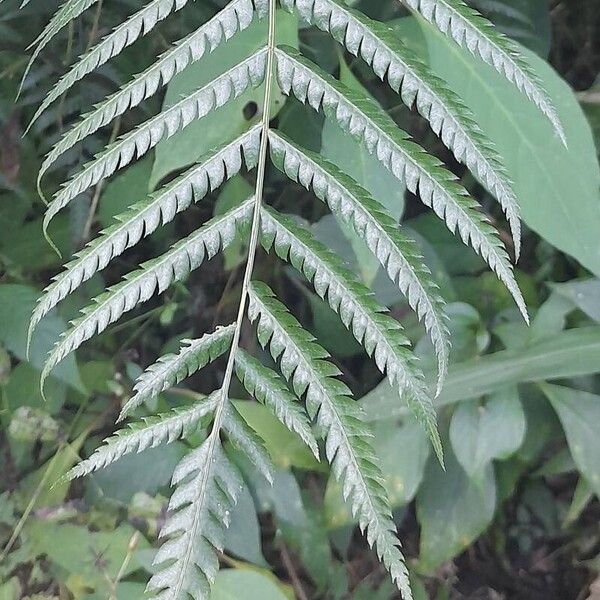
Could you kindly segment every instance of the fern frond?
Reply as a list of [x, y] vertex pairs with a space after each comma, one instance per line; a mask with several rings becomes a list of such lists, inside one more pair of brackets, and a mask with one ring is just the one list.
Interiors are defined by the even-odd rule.
[[342, 484], [345, 498], [350, 500], [353, 513], [358, 518], [361, 530], [366, 531], [368, 543], [376, 547], [378, 555], [383, 562], [401, 591], [405, 600], [412, 599], [408, 575], [400, 548], [376, 457], [369, 443], [370, 432], [361, 417], [359, 406], [351, 400], [348, 388], [335, 377], [340, 373], [335, 366], [326, 360], [327, 354], [274, 297], [270, 289], [265, 284], [254, 282], [249, 291], [249, 317], [257, 323], [257, 331], [260, 343], [269, 349], [274, 359], [279, 360], [280, 368], [285, 377], [291, 381], [295, 391], [299, 396], [305, 394], [308, 413], [315, 419], [326, 444], [326, 453], [336, 477]]
[[443, 167], [439, 160], [428, 154], [408, 137], [378, 105], [363, 93], [349, 88], [313, 64], [310, 72], [296, 67], [298, 63], [280, 62], [283, 50], [279, 49], [277, 75], [280, 87], [285, 94], [293, 93], [301, 102], [307, 103], [315, 110], [322, 108], [327, 117], [335, 120], [345, 132], [361, 142], [370, 153], [397, 178], [401, 181], [442, 219], [452, 233], [458, 232], [463, 242], [479, 253], [511, 293], [524, 317], [528, 321], [527, 311], [523, 298], [514, 278], [511, 265], [504, 247], [486, 218], [478, 209], [478, 205], [458, 183], [455, 176]]
[[[289, 7], [294, 4], [298, 7], [300, 15], [323, 30], [329, 32], [353, 54], [363, 59], [382, 81], [387, 81], [391, 88], [398, 93], [408, 107], [415, 106], [420, 114], [428, 121], [434, 132], [453, 153], [458, 161], [463, 162], [498, 200], [507, 217], [514, 240], [516, 257], [520, 251], [520, 211], [509, 179], [496, 150], [475, 122], [469, 109], [464, 106], [459, 97], [450, 90], [445, 82], [437, 77], [424, 65], [413, 54], [386, 25], [374, 21], [357, 11], [350, 9], [338, 0], [315, 0], [311, 3], [286, 0]], [[310, 69], [311, 63], [294, 50], [289, 48], [288, 53], [300, 61], [305, 69]]]
[[441, 443], [438, 434], [434, 407], [425, 387], [422, 374], [416, 366], [414, 356], [405, 346], [409, 345], [408, 339], [401, 333], [402, 329], [399, 323], [388, 315], [383, 307], [379, 306], [368, 289], [359, 282], [341, 263], [338, 257], [313, 238], [307, 230], [295, 224], [292, 220], [264, 207], [261, 213], [262, 243], [268, 251], [273, 246], [279, 257], [289, 262], [312, 283], [318, 295], [328, 303], [332, 309], [338, 313], [344, 325], [373, 358], [381, 372], [387, 375], [392, 385], [397, 385], [401, 394], [406, 393], [407, 402], [430, 436], [433, 445], [441, 457]]
[[504, 35], [486, 19], [461, 0], [400, 0], [412, 9], [420, 13], [422, 17], [463, 48], [484, 61], [514, 84], [530, 100], [534, 103], [549, 120], [565, 146], [566, 140], [562, 124], [550, 99], [538, 78], [524, 60], [514, 42]]
[[263, 48], [198, 90], [144, 123], [115, 142], [90, 162], [59, 191], [45, 213], [43, 224], [45, 233], [52, 218], [75, 197], [131, 162], [135, 157], [139, 158], [161, 141], [170, 137], [190, 124], [237, 97], [250, 87], [260, 85], [264, 78], [266, 63], [266, 49]]
[[29, 125], [29, 128], [45, 110], [55, 101], [86, 75], [116, 56], [125, 48], [133, 43], [142, 36], [147, 34], [162, 20], [185, 6], [189, 0], [151, 0], [148, 4], [132, 15], [79, 59], [49, 92], [36, 112]]
[[296, 433], [311, 450], [318, 461], [319, 455], [317, 443], [312, 433], [310, 423], [302, 406], [291, 393], [284, 382], [278, 374], [241, 349], [238, 349], [235, 356], [236, 374], [250, 395], [269, 408], [278, 419], [290, 430]]
[[235, 237], [238, 229], [248, 224], [252, 217], [254, 200], [250, 198], [238, 206], [211, 220], [189, 236], [175, 244], [169, 251], [157, 258], [142, 264], [140, 268], [126, 275], [122, 282], [110, 288], [96, 299], [93, 304], [82, 310], [83, 316], [73, 322], [71, 328], [63, 334], [50, 353], [42, 371], [41, 380], [42, 390], [46, 378], [54, 366], [60, 362], [65, 356], [76, 349], [85, 341], [97, 333], [101, 333], [110, 324], [117, 320], [125, 313], [155, 295], [161, 293], [174, 282], [182, 279], [199, 266], [205, 259], [209, 259], [231, 243]]
[[256, 167], [261, 127], [257, 125], [237, 138], [232, 142], [210, 152], [196, 165], [149, 197], [133, 205], [123, 213], [115, 217], [116, 223], [105, 230], [77, 255], [44, 291], [33, 312], [29, 327], [28, 346], [33, 332], [40, 320], [64, 298], [99, 271], [105, 268], [111, 260], [139, 242], [144, 237], [148, 236], [160, 226], [170, 222], [176, 214], [188, 208], [192, 201], [198, 202], [210, 191], [219, 187], [224, 181], [240, 171], [244, 161], [248, 169]]
[[73, 20], [99, 0], [66, 0], [64, 4], [58, 9], [48, 24], [35, 40], [29, 45], [35, 48], [29, 60], [22, 78], [19, 90], [21, 90], [34, 62], [41, 52], [60, 31]]
[[133, 389], [135, 393], [122, 408], [117, 423], [123, 419], [137, 407], [157, 396], [162, 392], [186, 379], [223, 354], [230, 348], [235, 326], [233, 325], [218, 327], [214, 332], [206, 334], [198, 339], [182, 341], [181, 348], [177, 354], [168, 354], [159, 358], [157, 362], [148, 367], [137, 380]]
[[265, 478], [271, 484], [273, 480], [273, 467], [269, 456], [264, 445], [264, 442], [252, 428], [250, 428], [246, 422], [234, 406], [230, 402], [226, 402], [224, 406], [224, 414], [222, 422], [222, 428], [230, 442], [243, 454], [249, 458], [252, 464]]
[[233, 0], [211, 19], [192, 33], [177, 43], [144, 71], [136, 76], [119, 90], [100, 103], [61, 138], [45, 159], [38, 175], [38, 189], [41, 195], [41, 180], [44, 174], [57, 159], [77, 143], [106, 125], [115, 118], [153, 95], [162, 86], [166, 85], [172, 78], [186, 67], [212, 52], [222, 43], [248, 27], [256, 14], [261, 19], [266, 13], [267, 0]]
[[449, 333], [446, 324], [447, 318], [444, 311], [444, 303], [415, 243], [402, 234], [401, 228], [369, 194], [350, 177], [315, 153], [301, 149], [282, 134], [270, 131], [271, 158], [274, 164], [291, 179], [300, 183], [308, 189], [312, 187], [316, 196], [328, 204], [332, 211], [357, 233], [386, 270], [389, 276], [397, 285], [424, 324], [430, 336], [438, 358], [438, 393], [441, 388], [447, 369], [450, 346]]
[[144, 418], [139, 422], [131, 424], [105, 440], [103, 445], [98, 448], [89, 458], [79, 463], [68, 472], [66, 477], [71, 480], [88, 474], [103, 468], [115, 462], [127, 454], [141, 452], [149, 448], [153, 448], [164, 443], [171, 443], [194, 432], [199, 424], [202, 418], [212, 413], [217, 406], [218, 396], [212, 395], [197, 402], [193, 406], [183, 409], [173, 409], [170, 413]]
[[169, 516], [159, 535], [167, 538], [156, 555], [154, 563], [158, 570], [149, 581], [147, 591], [160, 600], [207, 600], [210, 596], [210, 587], [220, 566], [215, 551], [222, 551], [224, 543], [224, 529], [229, 526], [231, 513], [243, 485], [240, 475], [221, 448], [218, 434], [214, 432], [210, 434], [200, 447], [184, 457], [175, 470], [171, 485], [176, 486], [169, 503]]

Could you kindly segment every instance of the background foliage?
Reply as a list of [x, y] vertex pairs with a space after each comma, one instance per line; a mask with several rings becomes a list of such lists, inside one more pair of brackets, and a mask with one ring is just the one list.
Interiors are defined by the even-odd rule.
[[[325, 304], [281, 263], [263, 259], [258, 269], [340, 362], [376, 431], [375, 440], [419, 598], [593, 599], [598, 592], [600, 449], [596, 428], [600, 415], [600, 226], [599, 169], [593, 136], [600, 131], [600, 14], [594, 1], [473, 0], [473, 4], [527, 49], [527, 56], [552, 96], [566, 131], [568, 150], [555, 139], [543, 117], [500, 77], [390, 2], [355, 2], [372, 17], [391, 22], [398, 33], [470, 107], [483, 131], [494, 141], [514, 181], [525, 224], [523, 250], [516, 274], [534, 320], [525, 327], [507, 293], [473, 252], [469, 252], [344, 133], [315, 114], [308, 120], [296, 101], [276, 95], [271, 109], [281, 131], [347, 170], [400, 220], [418, 241], [449, 305], [453, 345], [449, 375], [438, 404], [447, 464], [444, 474], [431, 454], [424, 434]], [[0, 3], [0, 345], [0, 598], [49, 597], [85, 599], [141, 597], [151, 567], [157, 531], [164, 522], [169, 479], [184, 450], [183, 442], [144, 451], [69, 486], [59, 478], [107, 436], [141, 369], [188, 337], [196, 337], [235, 314], [243, 247], [230, 246], [222, 262], [217, 258], [98, 338], [52, 371], [45, 403], [39, 393], [39, 374], [50, 346], [87, 298], [211, 216], [221, 213], [252, 190], [241, 174], [89, 281], [40, 325], [26, 361], [26, 330], [39, 290], [62, 263], [44, 239], [35, 179], [44, 154], [81, 111], [142, 69], [171, 42], [224, 4], [218, 0], [196, 0], [83, 82], [22, 136], [23, 129], [66, 65], [138, 6], [133, 0], [100, 3], [61, 34], [38, 59], [16, 105], [14, 100], [29, 54], [26, 48], [56, 8], [56, 2], [32, 3], [17, 11], [17, 1]], [[270, 488], [240, 456], [238, 465], [251, 485], [234, 510], [214, 594], [215, 598], [391, 598], [395, 592], [356, 528], [327, 469], [259, 404], [247, 402], [241, 387], [233, 390], [240, 413], [264, 438], [278, 471]], [[205, 153], [226, 130], [231, 138], [257, 122], [261, 89], [249, 92], [158, 147], [148, 156], [54, 218], [50, 233], [64, 255], [70, 255], [117, 214]], [[510, 243], [505, 222], [489, 196], [378, 80], [325, 35], [284, 13], [278, 16], [279, 42], [296, 46], [350, 86], [364, 87], [404, 126], [453, 167], [465, 186], [480, 200]], [[292, 207], [307, 219], [316, 238], [337, 251], [405, 325], [434, 381], [435, 355], [420, 326], [357, 238], [312, 203], [303, 187], [287, 186], [274, 170], [268, 178], [280, 210]], [[265, 36], [264, 24], [252, 27], [201, 64], [172, 79], [163, 98], [144, 106], [151, 115], [246, 56]], [[64, 157], [43, 183], [49, 192], [121, 130], [126, 131], [150, 114], [139, 109], [123, 116], [112, 131], [100, 131]], [[162, 396], [148, 414], [212, 390], [222, 377], [222, 362]]]

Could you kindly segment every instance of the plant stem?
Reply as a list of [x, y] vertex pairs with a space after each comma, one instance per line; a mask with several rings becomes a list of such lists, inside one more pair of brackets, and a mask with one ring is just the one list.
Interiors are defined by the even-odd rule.
[[275, 43], [275, 10], [276, 0], [269, 0], [269, 16], [265, 86], [263, 106], [261, 143], [259, 153], [254, 203], [253, 221], [250, 236], [248, 253], [235, 329], [222, 386], [222, 397], [216, 409], [213, 427], [211, 435], [218, 436], [224, 409], [228, 397], [234, 366], [236, 353], [239, 346], [242, 325], [244, 320], [248, 298], [248, 291], [252, 276], [260, 229], [260, 210], [263, 196], [267, 157], [271, 97], [273, 84], [272, 77]]
[[[257, 177], [254, 201], [253, 221], [250, 236], [248, 253], [235, 329], [229, 354], [220, 397], [216, 407], [211, 431], [206, 441], [210, 446], [207, 452], [208, 456], [213, 456], [219, 440], [219, 435], [226, 408], [236, 355], [239, 345], [241, 330], [245, 315], [248, 296], [248, 292], [253, 270], [260, 228], [260, 211], [263, 193], [267, 158], [270, 106], [272, 87], [272, 69], [274, 60], [275, 38], [275, 8], [276, 0], [269, 0], [269, 17], [266, 74], [262, 122], [262, 133], [257, 171]], [[204, 495], [211, 469], [207, 468], [203, 470], [202, 480], [197, 487]], [[182, 584], [180, 579], [174, 589], [173, 597], [178, 597]], [[185, 560], [184, 571], [191, 556], [191, 547], [184, 554]], [[195, 530], [200, 511], [196, 511], [191, 529]]]

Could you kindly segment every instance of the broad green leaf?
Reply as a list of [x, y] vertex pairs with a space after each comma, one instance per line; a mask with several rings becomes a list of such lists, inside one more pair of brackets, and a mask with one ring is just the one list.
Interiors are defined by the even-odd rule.
[[542, 389], [552, 404], [563, 426], [572, 456], [580, 472], [590, 484], [596, 495], [600, 496], [600, 439], [597, 428], [600, 418], [600, 396], [586, 392], [562, 386], [547, 384], [542, 384]]
[[259, 572], [248, 569], [227, 569], [219, 572], [212, 587], [211, 600], [238, 600], [245, 597], [249, 600], [290, 600], [290, 596], [284, 592], [283, 584], [279, 586], [270, 578]]
[[[214, 216], [222, 214], [252, 195], [254, 188], [248, 181], [238, 174], [231, 179], [227, 181], [221, 186], [217, 200], [213, 212]], [[225, 271], [229, 271], [243, 264], [246, 259], [247, 253], [247, 241], [241, 237], [236, 239], [223, 251]]]
[[526, 423], [525, 417], [516, 386], [509, 386], [494, 393], [483, 403], [472, 401], [461, 403], [452, 416], [450, 427], [450, 438], [454, 452], [458, 461], [470, 477], [479, 476], [493, 459], [506, 459], [519, 448], [524, 439]]
[[555, 284], [551, 284], [551, 289], [560, 296], [571, 301], [574, 306], [578, 308], [584, 313], [596, 322], [600, 322], [600, 279], [593, 278], [582, 280], [573, 280], [565, 283]]
[[[437, 400], [440, 406], [474, 398], [491, 393], [506, 385], [580, 376], [600, 372], [600, 327], [594, 326], [568, 330], [554, 336], [536, 342], [526, 347], [513, 350], [505, 350], [484, 356], [472, 361], [451, 365], [442, 391]], [[398, 395], [385, 381], [362, 398], [368, 420], [386, 419], [407, 413]], [[433, 383], [435, 374], [431, 373], [429, 379]]]
[[79, 452], [90, 431], [86, 429], [74, 440], [59, 447], [49, 459], [35, 470], [27, 475], [20, 483], [19, 490], [23, 505], [27, 504], [32, 497], [39, 491], [36, 497], [35, 507], [46, 507], [59, 505], [64, 501], [69, 490], [70, 484], [64, 477], [69, 470], [79, 459]]
[[39, 407], [53, 414], [59, 411], [65, 401], [67, 393], [67, 385], [58, 379], [52, 378], [48, 381], [47, 395], [49, 400], [45, 401], [42, 397], [39, 384], [40, 372], [26, 362], [20, 362], [11, 372], [8, 381], [3, 387], [5, 406], [9, 411], [13, 411], [22, 406]]
[[160, 488], [169, 484], [174, 469], [185, 453], [185, 447], [180, 441], [170, 444], [148, 449], [138, 454], [131, 454], [124, 456], [116, 462], [96, 472], [85, 480], [90, 499], [94, 499], [96, 495], [123, 503], [129, 502], [136, 492], [143, 491], [151, 495], [155, 495]]
[[230, 553], [248, 562], [265, 567], [268, 566], [262, 554], [261, 545], [260, 530], [253, 499], [247, 487], [243, 487], [239, 495], [237, 503], [232, 511], [231, 517], [231, 521], [228, 528], [225, 532], [225, 539], [224, 548]]
[[594, 493], [587, 482], [584, 478], [580, 478], [578, 481], [574, 491], [571, 503], [563, 520], [563, 527], [567, 527], [576, 521], [594, 496]]
[[[200, 121], [193, 123], [169, 139], [161, 141], [156, 147], [154, 164], [149, 183], [151, 190], [167, 175], [195, 162], [209, 150], [230, 141], [260, 121], [262, 115], [259, 109], [264, 95], [264, 84], [257, 88], [249, 90], [236, 99], [227, 103], [224, 107], [212, 112]], [[168, 86], [164, 101], [163, 108], [169, 107], [186, 95], [211, 81], [227, 69], [234, 66], [265, 45], [268, 24], [266, 19], [253, 22], [247, 29], [238, 33], [224, 45], [187, 68], [172, 79]], [[287, 44], [297, 47], [298, 43], [297, 29], [298, 25], [297, 18], [286, 11], [278, 11], [276, 28], [278, 44]], [[272, 99], [271, 114], [275, 116], [283, 104], [284, 98], [277, 90]]]
[[[27, 361], [26, 350], [27, 330], [30, 318], [39, 294], [36, 290], [28, 286], [16, 284], [2, 284], [0, 288], [0, 343], [18, 358]], [[60, 334], [66, 329], [65, 323], [57, 316], [51, 315], [41, 323], [34, 333], [31, 345], [29, 360], [31, 365], [41, 370], [46, 360], [47, 354]], [[85, 393], [85, 389], [81, 380], [74, 357], [70, 356], [54, 370], [53, 377], [62, 381], [80, 392]]]
[[544, 61], [523, 48], [523, 55], [550, 95], [564, 129], [568, 148], [564, 147], [547, 120], [532, 103], [526, 102], [515, 87], [486, 65], [476, 60], [426, 23], [412, 18], [400, 20], [396, 28], [404, 42], [423, 55], [423, 50], [419, 45], [423, 35], [426, 40], [426, 52], [422, 57], [436, 74], [446, 81], [472, 111], [479, 126], [495, 145], [514, 184], [514, 189], [525, 223], [560, 250], [572, 255], [584, 266], [595, 274], [600, 276], [600, 245], [597, 240], [600, 229], [600, 170], [589, 125], [572, 91]]
[[442, 470], [437, 461], [430, 459], [423, 483], [417, 495], [417, 517], [421, 526], [419, 562], [422, 570], [426, 572], [432, 572], [444, 562], [453, 558], [464, 550], [487, 528], [493, 517], [496, 504], [496, 492], [493, 468], [490, 464], [485, 468], [481, 480], [470, 479], [446, 444], [446, 471]]
[[287, 468], [293, 466], [299, 468], [313, 470], [323, 470], [325, 466], [319, 463], [309, 449], [299, 437], [287, 429], [264, 405], [254, 402], [234, 401], [234, 406], [251, 428], [255, 430], [264, 441], [267, 449], [274, 463], [279, 466]]
[[[26, 526], [27, 533], [32, 543], [34, 555], [45, 554], [49, 561], [69, 573], [83, 577], [89, 586], [102, 591], [108, 595], [110, 588], [107, 576], [114, 581], [128, 551], [129, 545], [137, 530], [125, 523], [113, 530], [94, 532], [83, 526], [65, 523], [60, 524], [42, 520], [32, 519]], [[141, 567], [134, 554], [132, 560], [126, 564], [122, 575], [126, 576]], [[150, 547], [148, 542], [137, 532], [137, 550]], [[102, 561], [103, 569], [98, 569], [98, 558]]]
[[533, 321], [529, 330], [529, 338], [531, 342], [538, 341], [561, 333], [565, 328], [567, 315], [573, 311], [572, 301], [554, 292], [540, 307]]

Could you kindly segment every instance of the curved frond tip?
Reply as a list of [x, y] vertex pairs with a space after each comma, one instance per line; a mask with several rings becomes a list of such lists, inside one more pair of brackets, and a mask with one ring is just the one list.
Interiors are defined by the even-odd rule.
[[497, 71], [511, 82], [547, 117], [563, 144], [567, 145], [565, 133], [555, 108], [538, 78], [523, 58], [515, 43], [503, 34], [487, 20], [461, 0], [400, 0], [419, 13], [422, 17], [463, 48], [493, 67]]
[[231, 514], [244, 483], [237, 469], [222, 450], [218, 436], [211, 434], [201, 445], [183, 458], [176, 468], [171, 483], [175, 488], [169, 503], [167, 520], [160, 533], [160, 537], [165, 539], [154, 560], [155, 571], [148, 584], [146, 591], [154, 597], [172, 600], [191, 598], [195, 600], [209, 600], [211, 587], [219, 568], [217, 553], [224, 549], [224, 531], [230, 525]]
[[132, 44], [142, 36], [147, 34], [162, 20], [185, 6], [189, 0], [151, 0], [148, 4], [132, 15], [79, 59], [49, 92], [29, 123], [26, 132], [30, 129], [33, 124], [53, 102], [69, 90], [79, 80], [120, 53], [123, 49]]

